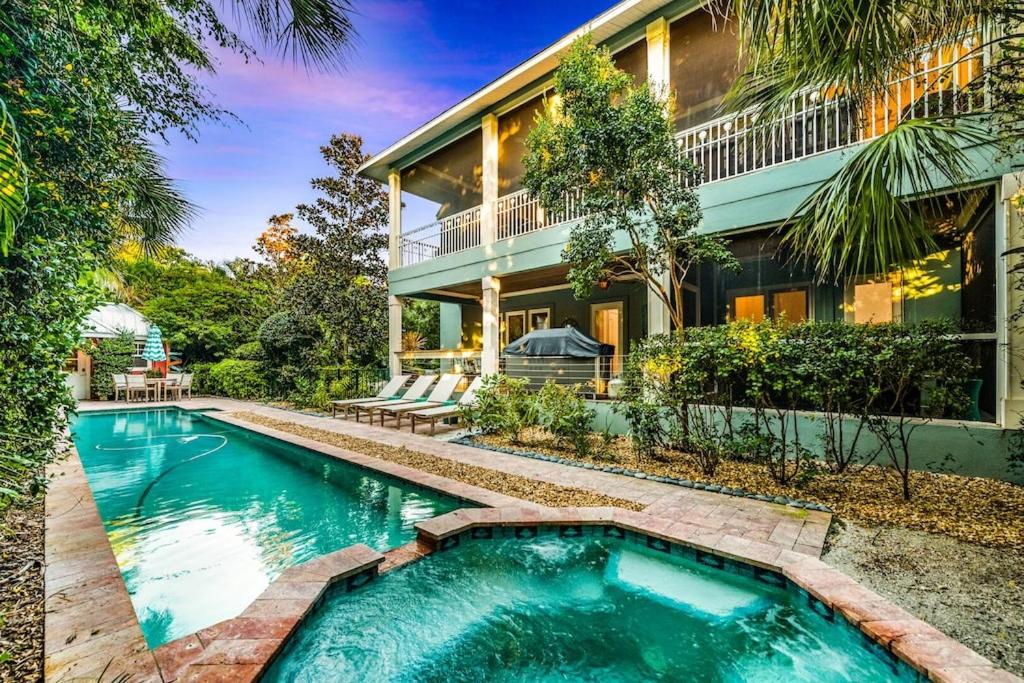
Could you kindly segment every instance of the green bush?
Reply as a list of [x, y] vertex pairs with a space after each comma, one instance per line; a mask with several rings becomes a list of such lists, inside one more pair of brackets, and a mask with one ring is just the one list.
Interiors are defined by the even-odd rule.
[[[916, 427], [936, 417], [961, 417], [967, 406], [966, 384], [974, 369], [948, 323], [894, 324], [857, 326], [840, 323], [777, 324], [767, 321], [689, 328], [678, 334], [648, 338], [632, 350], [625, 370], [623, 391], [617, 409], [628, 419], [635, 448], [643, 455], [652, 455], [660, 448], [677, 448], [691, 454], [703, 473], [711, 477], [723, 457], [746, 456], [763, 463], [779, 483], [798, 481], [814, 471], [810, 451], [793, 416], [795, 410], [822, 412], [825, 462], [836, 472], [883, 455], [902, 480], [904, 497], [909, 497], [910, 443]], [[873, 450], [864, 448], [860, 437], [866, 432], [874, 436], [879, 445]], [[854, 430], [840, 428], [846, 420], [854, 422]], [[735, 408], [744, 408], [739, 419]]]
[[527, 428], [536, 425], [538, 420], [537, 400], [529, 391], [529, 380], [525, 378], [512, 378], [502, 374], [486, 376], [476, 394], [475, 406], [461, 406], [462, 417], [469, 425], [490, 433], [496, 433], [510, 439], [515, 444], [521, 443], [522, 432]]
[[590, 455], [592, 451], [590, 439], [591, 431], [590, 425], [596, 414], [594, 410], [589, 408], [579, 392], [580, 387], [560, 385], [549, 379], [536, 395], [538, 421], [541, 427], [557, 439], [560, 444], [571, 444], [578, 456], [585, 457]]
[[276, 366], [283, 365], [306, 365], [321, 336], [313, 320], [307, 317], [297, 315], [283, 310], [268, 317], [260, 326], [257, 333], [260, 346], [267, 359]]
[[265, 358], [262, 347], [259, 341], [250, 341], [242, 344], [235, 348], [230, 354], [230, 358], [242, 360], [246, 360], [259, 361]]
[[261, 364], [255, 361], [232, 359], [227, 359], [214, 364], [210, 369], [210, 377], [212, 382], [220, 391], [224, 395], [231, 398], [246, 400], [257, 399], [266, 396], [266, 386], [263, 378]]
[[135, 351], [134, 337], [131, 332], [121, 332], [118, 336], [106, 339], [99, 339], [96, 345], [86, 350], [92, 359], [91, 394], [96, 398], [105, 399], [111, 397], [114, 392], [112, 374], [123, 374], [132, 364]]
[[191, 363], [181, 371], [193, 374], [192, 387], [193, 394], [202, 395], [223, 395], [224, 391], [214, 380], [211, 373], [214, 363]]

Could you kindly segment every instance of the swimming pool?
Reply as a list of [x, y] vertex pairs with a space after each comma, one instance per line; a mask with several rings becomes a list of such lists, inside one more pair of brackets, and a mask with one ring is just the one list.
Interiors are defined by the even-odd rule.
[[532, 539], [507, 538], [513, 529], [492, 540], [474, 540], [386, 574], [352, 593], [333, 588], [319, 608], [304, 622], [262, 681], [566, 681], [815, 681], [915, 681], [917, 673], [888, 656], [839, 618], [832, 621], [812, 610], [804, 594], [773, 574], [757, 573], [750, 566], [709, 567], [674, 552], [667, 554], [628, 540], [600, 537], [600, 530], [581, 538], [561, 538], [552, 529]]
[[286, 568], [358, 542], [381, 551], [413, 540], [415, 522], [461, 507], [468, 503], [192, 412], [168, 408], [80, 414], [72, 423], [73, 437], [109, 539], [149, 647], [153, 648], [238, 614]]

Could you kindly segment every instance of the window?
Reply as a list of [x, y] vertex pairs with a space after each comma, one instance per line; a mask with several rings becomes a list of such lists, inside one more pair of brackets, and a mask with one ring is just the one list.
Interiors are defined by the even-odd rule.
[[896, 287], [892, 279], [875, 277], [856, 282], [847, 290], [846, 315], [847, 322], [864, 323], [887, 323], [901, 320], [901, 301], [900, 288]]
[[614, 348], [611, 371], [617, 375], [621, 370], [621, 357], [624, 352], [624, 309], [622, 301], [597, 304], [591, 304], [591, 332], [593, 337], [601, 343], [610, 345]]
[[502, 314], [501, 325], [501, 342], [504, 347], [529, 332], [550, 327], [551, 307], [509, 311]]
[[806, 321], [809, 317], [808, 296], [808, 289], [804, 287], [747, 294], [734, 294], [731, 298], [731, 320], [739, 321], [760, 322], [769, 318], [777, 322], [784, 321], [793, 323]]
[[764, 320], [765, 314], [765, 296], [761, 294], [741, 296], [735, 297], [733, 301], [733, 320], [739, 321], [760, 322]]
[[808, 317], [808, 298], [806, 288], [788, 291], [776, 292], [772, 295], [772, 316], [774, 320], [796, 323], [805, 321]]
[[550, 309], [545, 308], [541, 309], [533, 309], [529, 311], [529, 331], [549, 329], [550, 325]]
[[670, 83], [676, 95], [675, 124], [676, 130], [681, 131], [707, 122], [719, 116], [718, 108], [739, 73], [736, 21], [733, 17], [722, 18], [720, 2], [714, 12], [698, 8], [670, 25]]

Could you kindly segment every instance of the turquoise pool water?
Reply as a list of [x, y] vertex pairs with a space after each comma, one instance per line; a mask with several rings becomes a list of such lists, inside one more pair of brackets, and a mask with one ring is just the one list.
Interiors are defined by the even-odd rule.
[[238, 614], [286, 568], [357, 542], [383, 551], [415, 538], [414, 523], [467, 504], [367, 470], [187, 411], [162, 409], [79, 415], [73, 422], [73, 437], [113, 549], [149, 646], [154, 647]]
[[838, 617], [835, 624], [806, 606], [806, 596], [790, 588], [774, 587], [738, 571], [708, 567], [689, 559], [652, 550], [631, 541], [589, 536], [569, 540], [542, 534], [533, 539], [463, 540], [460, 546], [392, 572], [349, 594], [337, 587], [301, 627], [263, 681], [604, 681], [756, 682], [915, 681], [917, 675], [873, 646]]

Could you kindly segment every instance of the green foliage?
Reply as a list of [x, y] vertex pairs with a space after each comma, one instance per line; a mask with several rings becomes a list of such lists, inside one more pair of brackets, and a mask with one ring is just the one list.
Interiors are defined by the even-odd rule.
[[116, 337], [105, 339], [101, 339], [93, 346], [85, 349], [92, 359], [91, 394], [94, 398], [105, 399], [112, 397], [114, 393], [114, 388], [112, 378], [112, 374], [123, 374], [132, 366], [135, 349], [134, 335], [130, 332], [123, 332]]
[[244, 360], [252, 360], [254, 361], [263, 360], [265, 356], [261, 345], [259, 341], [250, 341], [242, 344], [237, 347], [231, 352], [230, 357], [235, 359]]
[[318, 350], [322, 362], [333, 363], [348, 360], [360, 365], [377, 364], [385, 357], [387, 338], [387, 268], [382, 256], [387, 250], [388, 197], [386, 191], [376, 181], [357, 175], [356, 170], [368, 157], [362, 152], [362, 139], [354, 135], [338, 135], [320, 149], [325, 161], [337, 171], [336, 176], [313, 179], [310, 185], [321, 194], [313, 204], [297, 206], [298, 216], [314, 228], [315, 234], [301, 234], [294, 237], [294, 255], [303, 265], [286, 292], [285, 307], [298, 319], [307, 318], [315, 322], [323, 334]]
[[521, 444], [522, 432], [527, 428], [538, 424], [537, 402], [529, 390], [529, 380], [525, 378], [514, 378], [501, 374], [494, 374], [484, 378], [480, 388], [477, 392], [475, 406], [460, 406], [462, 416], [470, 426], [508, 438], [514, 443]]
[[[904, 94], [896, 126], [848, 155], [843, 166], [796, 209], [790, 222], [783, 230], [797, 257], [814, 265], [821, 280], [851, 271], [870, 275], [928, 254], [934, 240], [922, 225], [920, 210], [910, 203], [918, 196], [933, 196], [948, 185], [961, 185], [973, 170], [964, 147], [994, 141], [1006, 151], [1019, 150], [1024, 107], [1024, 56], [1020, 48], [1023, 11], [1018, 0], [922, 2], [915, 0], [869, 0], [862, 2], [779, 3], [774, 0], [736, 0], [730, 5], [738, 18], [746, 68], [726, 100], [731, 111], [751, 111], [758, 122], [751, 139], [775, 139], [765, 130], [792, 113], [793, 98], [801, 93], [841, 96], [843, 111], [849, 113], [851, 126], [861, 127], [875, 114], [878, 102], [892, 102], [893, 79], [913, 77], [923, 46], [949, 46], [970, 37], [972, 47], [945, 71], [961, 75], [945, 84], [941, 96], [931, 86]], [[962, 81], [968, 72], [972, 82]]]
[[172, 349], [182, 353], [186, 362], [219, 360], [242, 344], [255, 339], [257, 328], [271, 310], [272, 301], [270, 292], [263, 281], [229, 276], [222, 269], [179, 255], [169, 260], [142, 259], [127, 266], [124, 273], [126, 285], [142, 303], [141, 310], [146, 317], [161, 328]]
[[[0, 254], [0, 467], [0, 507], [11, 492], [22, 490], [54, 453], [65, 413], [72, 405], [61, 368], [78, 341], [80, 323], [99, 298], [90, 283], [97, 272], [110, 266], [111, 249], [130, 237], [171, 238], [189, 208], [163, 174], [150, 142], [173, 129], [192, 137], [199, 121], [221, 116], [198, 76], [214, 69], [213, 50], [224, 49], [252, 58], [254, 51], [219, 20], [217, 3], [98, 0], [7, 0], [0, 11], [0, 100], [5, 103], [4, 140], [11, 143], [13, 130], [20, 136], [20, 149], [7, 144], [0, 151], [24, 165], [0, 164], [24, 195], [26, 210], [11, 238], [11, 224], [4, 215]], [[229, 4], [254, 20], [246, 32], [272, 47], [283, 47], [322, 63], [334, 63], [351, 30], [344, 0], [240, 0]], [[225, 351], [248, 339], [227, 342]], [[7, 470], [3, 462], [21, 463]]]
[[420, 299], [404, 299], [402, 313], [402, 327], [404, 331], [417, 333], [423, 341], [424, 348], [431, 349], [440, 349], [440, 304], [435, 301]]
[[[813, 474], [809, 448], [802, 442], [795, 410], [822, 411], [825, 461], [835, 471], [844, 471], [854, 463], [869, 463], [882, 454], [900, 477], [904, 495], [909, 498], [910, 444], [915, 429], [936, 417], [961, 417], [969, 404], [965, 386], [974, 369], [948, 324], [932, 322], [916, 325], [778, 324], [768, 321], [686, 329], [680, 333], [653, 337], [643, 341], [629, 356], [618, 410], [629, 420], [633, 441], [641, 455], [652, 457], [659, 448], [674, 448], [690, 453], [704, 474], [711, 477], [723, 457], [751, 458], [764, 464], [779, 483], [788, 483]], [[863, 433], [872, 433], [879, 446], [873, 451], [863, 447]], [[844, 422], [852, 422], [854, 429], [844, 428]]]
[[211, 370], [215, 363], [192, 363], [182, 370], [193, 374], [192, 389], [194, 395], [223, 395], [225, 391], [214, 382], [211, 374]]
[[308, 361], [314, 347], [319, 340], [319, 331], [315, 321], [306, 316], [300, 316], [290, 311], [281, 311], [270, 316], [259, 326], [258, 333], [259, 344], [263, 353], [273, 366], [293, 364], [302, 364]]
[[9, 245], [13, 238], [15, 227], [25, 213], [27, 200], [27, 169], [21, 157], [21, 143], [14, 121], [7, 109], [6, 103], [0, 98], [0, 254], [6, 256]]
[[229, 359], [225, 359], [211, 366], [209, 372], [211, 385], [219, 389], [219, 393], [231, 398], [246, 400], [260, 399], [266, 395], [266, 387], [263, 377], [261, 364], [256, 361]]
[[[697, 232], [703, 216], [695, 188], [700, 178], [699, 170], [679, 153], [670, 114], [671, 102], [665, 93], [655, 92], [647, 82], [636, 86], [631, 76], [616, 68], [607, 48], [596, 48], [585, 35], [574, 43], [555, 72], [555, 92], [560, 99], [557, 106], [548, 106], [527, 138], [524, 185], [550, 215], [564, 214], [567, 198], [572, 197], [583, 220], [573, 226], [562, 258], [570, 264], [568, 279], [577, 298], [585, 298], [599, 279], [641, 278], [669, 308], [676, 328], [684, 327], [682, 283], [691, 268], [702, 262], [714, 262], [729, 270], [740, 267], [722, 239]], [[616, 235], [626, 235], [632, 248], [625, 255], [615, 250]], [[666, 288], [662, 277], [667, 273], [670, 285]]]
[[549, 379], [537, 394], [536, 399], [539, 425], [563, 444], [570, 443], [580, 457], [587, 457], [593, 452], [590, 440], [591, 424], [597, 412], [589, 408], [579, 392], [580, 387], [560, 385]]

